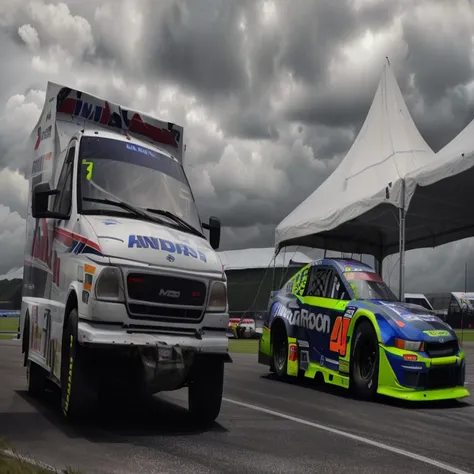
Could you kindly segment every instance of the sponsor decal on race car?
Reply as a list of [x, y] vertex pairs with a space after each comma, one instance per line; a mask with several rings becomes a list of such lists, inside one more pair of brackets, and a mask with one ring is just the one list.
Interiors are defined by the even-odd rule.
[[356, 307], [352, 306], [348, 306], [343, 316], [345, 318], [349, 318], [349, 320], [353, 316], [357, 309]]
[[434, 322], [439, 320], [440, 319], [436, 316], [432, 315], [416, 314], [416, 315], [409, 313], [411, 314], [407, 314], [401, 313], [403, 314], [399, 314], [401, 318], [405, 320], [406, 321], [417, 321]]
[[315, 330], [318, 332], [330, 333], [330, 318], [328, 315], [320, 313], [315, 314], [303, 308], [302, 309], [292, 310], [288, 308], [280, 303], [275, 303], [272, 308], [271, 313], [272, 318], [278, 316], [279, 316], [287, 320], [290, 325], [302, 327], [311, 330]]
[[427, 336], [438, 338], [436, 337], [450, 336], [450, 335], [449, 331], [443, 330], [426, 330], [422, 333], [429, 335]]

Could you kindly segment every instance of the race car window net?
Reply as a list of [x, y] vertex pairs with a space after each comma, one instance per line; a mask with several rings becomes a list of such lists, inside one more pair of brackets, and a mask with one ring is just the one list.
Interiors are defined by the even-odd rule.
[[311, 270], [305, 294], [305, 296], [323, 297], [335, 299], [343, 299], [347, 298], [347, 293], [343, 283], [333, 269], [317, 268], [313, 267]]

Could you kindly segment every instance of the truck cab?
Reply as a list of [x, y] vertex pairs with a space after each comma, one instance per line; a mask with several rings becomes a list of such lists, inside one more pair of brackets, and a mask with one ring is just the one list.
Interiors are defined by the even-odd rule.
[[[102, 400], [109, 400], [117, 393], [140, 396], [188, 387], [190, 413], [198, 421], [208, 425], [218, 416], [222, 398], [224, 363], [231, 362], [226, 333], [228, 325], [227, 284], [221, 261], [216, 252], [220, 239], [220, 220], [214, 217], [202, 224], [191, 188], [180, 160], [157, 140], [150, 140], [150, 129], [157, 126], [157, 120], [88, 95], [49, 84], [45, 106], [52, 102], [53, 115], [43, 111], [35, 147], [36, 158], [45, 156], [42, 177], [30, 176], [30, 192], [25, 273], [20, 328], [30, 391], [40, 392], [48, 378], [61, 388], [63, 413], [68, 418], [82, 417]], [[48, 115], [55, 127], [44, 141], [45, 119]], [[117, 127], [117, 116], [112, 122], [110, 110], [117, 110], [122, 120]], [[91, 107], [83, 113], [85, 102]], [[109, 119], [102, 118], [109, 109]], [[73, 108], [67, 100], [75, 100]]]

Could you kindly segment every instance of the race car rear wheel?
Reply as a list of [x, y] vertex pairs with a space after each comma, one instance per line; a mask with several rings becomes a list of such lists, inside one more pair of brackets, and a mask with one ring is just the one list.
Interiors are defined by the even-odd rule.
[[359, 397], [365, 399], [370, 399], [374, 397], [377, 391], [378, 385], [379, 355], [379, 350], [377, 337], [372, 324], [368, 321], [363, 320], [357, 327], [353, 337], [351, 356], [351, 377], [350, 384], [355, 394]]
[[276, 374], [278, 378], [283, 379], [286, 377], [287, 373], [288, 349], [288, 342], [285, 328], [278, 327], [274, 335], [273, 342], [273, 367]]

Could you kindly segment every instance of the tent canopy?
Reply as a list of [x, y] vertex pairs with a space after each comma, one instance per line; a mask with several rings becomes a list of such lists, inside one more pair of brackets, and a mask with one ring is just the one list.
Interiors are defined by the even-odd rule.
[[387, 59], [374, 98], [365, 121], [352, 146], [336, 170], [304, 201], [278, 225], [275, 234], [275, 245], [278, 249], [291, 245], [299, 245], [330, 250], [374, 255], [379, 260], [388, 255], [398, 251], [399, 243], [398, 207], [402, 206], [402, 180], [408, 173], [425, 165], [434, 159], [434, 154], [419, 132], [410, 115], [390, 65]]
[[474, 236], [474, 212], [472, 208], [474, 177], [474, 119], [462, 132], [436, 154], [436, 160], [405, 176], [406, 196], [405, 207], [408, 211], [406, 217], [406, 234], [405, 249], [410, 249], [428, 247], [434, 247], [454, 241]]

